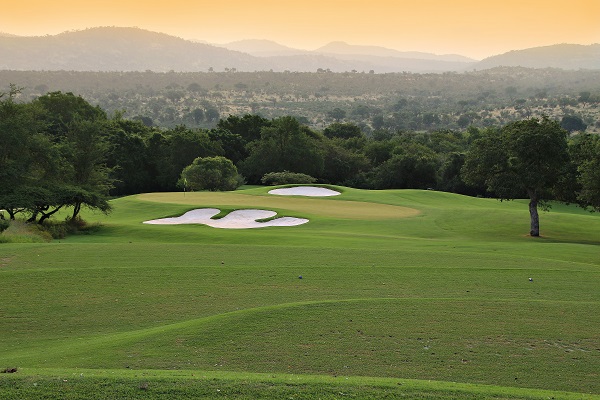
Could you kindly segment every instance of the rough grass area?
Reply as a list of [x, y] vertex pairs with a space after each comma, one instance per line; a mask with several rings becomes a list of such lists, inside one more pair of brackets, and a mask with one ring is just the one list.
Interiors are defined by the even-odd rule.
[[[597, 398], [600, 393], [600, 216], [557, 204], [550, 213], [541, 213], [541, 238], [530, 238], [527, 203], [472, 198], [439, 192], [407, 190], [365, 191], [346, 188], [335, 199], [291, 198], [267, 195], [268, 187], [227, 193], [150, 194], [114, 199], [112, 216], [85, 214], [84, 219], [98, 225], [97, 232], [43, 243], [4, 243], [0, 245], [0, 354], [1, 368], [18, 368], [16, 373], [0, 374], [0, 398], [156, 398], [174, 393], [174, 397], [285, 398]], [[309, 225], [243, 230], [214, 229], [203, 225], [148, 226], [141, 221], [182, 213], [197, 207], [272, 209], [282, 215], [310, 218]]]
[[48, 242], [52, 240], [52, 234], [42, 227], [35, 224], [29, 224], [19, 220], [10, 221], [10, 224], [5, 230], [0, 233], [0, 243], [35, 243]]
[[404, 379], [363, 378], [355, 377], [330, 377], [303, 375], [235, 373], [218, 373], [188, 370], [175, 371], [79, 370], [74, 371], [42, 370], [38, 372], [28, 370], [22, 377], [13, 376], [0, 380], [0, 399], [29, 398], [60, 399], [104, 399], [108, 398], [151, 399], [177, 398], [182, 399], [221, 399], [225, 398], [246, 399], [340, 399], [344, 398], [367, 399], [437, 399], [441, 400], [476, 399], [495, 399], [499, 400], [518, 399], [594, 399], [598, 396], [574, 393], [512, 388], [431, 381], [419, 381]]

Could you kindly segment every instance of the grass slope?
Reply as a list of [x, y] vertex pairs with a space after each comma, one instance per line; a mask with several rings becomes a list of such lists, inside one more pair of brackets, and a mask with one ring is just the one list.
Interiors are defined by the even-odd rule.
[[[283, 397], [292, 392], [307, 397], [339, 398], [342, 391], [360, 398], [408, 397], [437, 398], [569, 398], [569, 393], [600, 395], [600, 290], [600, 217], [560, 204], [541, 216], [542, 239], [527, 238], [528, 214], [525, 203], [470, 198], [447, 193], [407, 190], [369, 191], [341, 188], [342, 195], [324, 199], [267, 195], [267, 187], [226, 193], [155, 193], [116, 199], [112, 216], [87, 214], [85, 219], [104, 223], [98, 232], [49, 243], [0, 244], [0, 332], [0, 363], [21, 368], [19, 374], [0, 376], [0, 393], [16, 394], [61, 393], [61, 377], [84, 369], [87, 379], [68, 380], [72, 398], [83, 398], [103, 387], [122, 396], [150, 396], [171, 391], [192, 397], [219, 387], [238, 398]], [[141, 224], [145, 220], [177, 215], [197, 207], [271, 209], [283, 216], [310, 218], [308, 225], [244, 230], [216, 229], [201, 225], [162, 226]], [[304, 382], [290, 386], [288, 373]], [[207, 374], [211, 379], [198, 381], [192, 374]], [[193, 371], [175, 378], [172, 371]], [[396, 380], [413, 381], [412, 389]]]

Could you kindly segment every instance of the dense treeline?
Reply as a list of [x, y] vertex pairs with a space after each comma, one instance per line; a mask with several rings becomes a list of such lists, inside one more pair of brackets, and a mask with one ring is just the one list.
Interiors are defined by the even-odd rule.
[[[19, 211], [27, 214], [30, 221], [42, 222], [61, 208], [72, 208], [71, 218], [77, 218], [81, 207], [109, 211], [108, 197], [145, 192], [181, 190], [177, 185], [183, 170], [199, 158], [221, 156], [231, 161], [249, 184], [260, 184], [266, 174], [285, 171], [314, 178], [317, 182], [372, 189], [411, 188], [441, 190], [470, 195], [504, 195], [500, 187], [483, 178], [465, 180], [465, 160], [487, 140], [490, 146], [496, 143], [493, 138], [501, 131], [500, 127], [478, 128], [472, 126], [462, 131], [441, 129], [428, 132], [381, 129], [366, 134], [357, 124], [333, 122], [320, 132], [289, 116], [270, 119], [250, 114], [220, 119], [213, 129], [191, 128], [182, 124], [170, 129], [148, 126], [140, 120], [128, 120], [118, 113], [110, 119], [103, 110], [70, 93], [50, 92], [30, 102], [16, 102], [17, 89], [12, 87], [0, 101], [0, 139], [2, 146], [0, 161], [0, 209], [5, 209], [12, 219]], [[600, 145], [597, 135], [581, 134], [569, 138], [568, 156], [556, 170], [561, 170], [560, 186], [568, 195], [554, 192], [544, 197], [576, 202], [598, 208]], [[567, 132], [554, 122], [551, 129], [558, 130], [567, 149]], [[527, 191], [517, 189], [510, 195], [527, 197]], [[540, 152], [534, 148], [530, 151], [537, 157]]]

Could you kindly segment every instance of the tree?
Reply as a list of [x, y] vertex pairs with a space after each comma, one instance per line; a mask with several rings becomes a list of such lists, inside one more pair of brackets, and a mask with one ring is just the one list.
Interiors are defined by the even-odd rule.
[[16, 86], [11, 85], [9, 93], [0, 93], [0, 209], [5, 209], [11, 219], [15, 219], [16, 214], [29, 210], [33, 208], [34, 200], [30, 194], [31, 188], [37, 186], [39, 181], [44, 178], [43, 173], [49, 166], [54, 164], [56, 152], [56, 145], [43, 134], [45, 125], [42, 119], [43, 111], [40, 107], [29, 103], [18, 103], [13, 100], [21, 92]]
[[80, 96], [75, 96], [72, 92], [64, 93], [58, 91], [49, 93], [40, 97], [34, 101], [47, 111], [46, 120], [48, 123], [48, 133], [54, 136], [64, 135], [67, 131], [69, 124], [78, 117], [79, 118], [85, 120], [106, 119], [106, 113], [98, 107], [94, 107]]
[[487, 190], [493, 193], [501, 200], [509, 200], [527, 196], [529, 200], [530, 224], [530, 235], [534, 237], [540, 236], [538, 208], [547, 209], [547, 200], [556, 199], [560, 184], [564, 182], [569, 160], [567, 145], [567, 132], [556, 122], [545, 117], [540, 120], [536, 118], [514, 122], [499, 130], [489, 128], [482, 137], [473, 142], [466, 157], [462, 172], [465, 182], [474, 185], [484, 184]]
[[561, 127], [571, 133], [577, 131], [582, 132], [586, 130], [587, 126], [581, 118], [577, 116], [573, 115], [567, 115], [562, 118], [560, 123]]
[[330, 139], [333, 138], [349, 139], [354, 138], [360, 138], [365, 137], [361, 130], [358, 126], [352, 123], [341, 123], [337, 122], [332, 124], [331, 124], [323, 130], [323, 134]]
[[393, 155], [391, 158], [383, 163], [374, 170], [375, 176], [374, 178], [375, 188], [380, 189], [403, 189], [407, 188], [420, 189], [425, 189], [436, 186], [437, 179], [438, 161], [435, 154], [431, 149], [419, 144], [413, 143], [402, 149], [398, 149], [402, 153]]
[[369, 169], [369, 162], [365, 155], [359, 152], [355, 152], [340, 145], [341, 139], [336, 140], [327, 140], [324, 144], [325, 153], [323, 173], [320, 177], [323, 181], [335, 184], [344, 184], [358, 174]]
[[217, 124], [217, 128], [230, 131], [232, 133], [241, 136], [246, 143], [257, 140], [260, 140], [261, 136], [261, 130], [263, 127], [270, 126], [271, 122], [269, 120], [258, 115], [247, 114], [241, 117], [231, 115], [226, 118], [228, 119], [221, 119]]
[[223, 154], [218, 142], [211, 141], [208, 133], [202, 130], [191, 130], [184, 126], [178, 126], [171, 130], [164, 132], [163, 137], [164, 137], [162, 153], [163, 157], [159, 159], [156, 165], [157, 171], [156, 179], [161, 186], [162, 190], [171, 191], [175, 189], [177, 180], [183, 168], [189, 165], [198, 157], [210, 157]]
[[346, 111], [345, 111], [342, 109], [337, 107], [332, 110], [330, 110], [327, 114], [328, 116], [338, 122], [346, 116]]
[[249, 181], [258, 183], [263, 175], [269, 172], [287, 171], [307, 174], [311, 176], [318, 176], [322, 174], [324, 162], [321, 141], [323, 137], [302, 125], [295, 118], [287, 116], [272, 120], [270, 126], [266, 126], [261, 129], [261, 139], [248, 144], [250, 155], [240, 165], [241, 172]]
[[194, 160], [191, 165], [184, 168], [178, 182], [178, 186], [191, 190], [227, 191], [236, 189], [242, 182], [235, 166], [229, 159], [220, 156], [214, 157], [199, 157]]
[[106, 139], [107, 121], [93, 120], [75, 120], [69, 126], [66, 139], [65, 147], [68, 146], [68, 155], [67, 160], [70, 166], [69, 182], [72, 186], [68, 190], [66, 200], [69, 205], [73, 207], [72, 220], [77, 218], [82, 206], [108, 213], [111, 209], [109, 202], [109, 192], [113, 187], [114, 179], [110, 177], [111, 169], [107, 167], [105, 162], [108, 146]]
[[583, 208], [589, 208], [596, 211], [600, 211], [600, 137], [596, 135], [586, 134], [582, 134], [575, 137], [573, 145], [571, 147], [571, 153], [576, 170], [577, 184], [575, 201]]

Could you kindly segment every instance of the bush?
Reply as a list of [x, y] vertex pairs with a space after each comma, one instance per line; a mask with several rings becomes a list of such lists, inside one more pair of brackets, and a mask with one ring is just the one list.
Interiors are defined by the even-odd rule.
[[4, 219], [0, 219], [0, 233], [7, 229], [10, 225], [10, 223], [9, 221]]
[[78, 216], [74, 219], [68, 218], [64, 221], [46, 221], [42, 229], [51, 234], [53, 239], [64, 239], [67, 235], [88, 234], [99, 229], [100, 224], [89, 224]]
[[261, 182], [265, 185], [272, 185], [295, 184], [308, 184], [315, 183], [317, 179], [309, 175], [301, 173], [295, 173], [287, 171], [281, 172], [271, 172], [266, 174], [262, 177]]
[[214, 157], [196, 158], [191, 165], [185, 167], [178, 182], [178, 186], [186, 188], [190, 190], [198, 190], [221, 191], [234, 190], [245, 182], [239, 174], [236, 167], [229, 159], [221, 156]]

